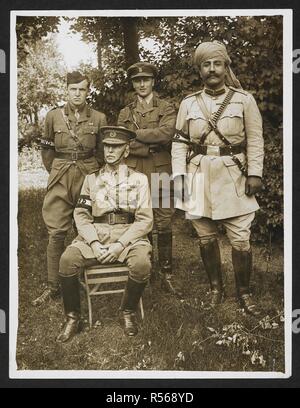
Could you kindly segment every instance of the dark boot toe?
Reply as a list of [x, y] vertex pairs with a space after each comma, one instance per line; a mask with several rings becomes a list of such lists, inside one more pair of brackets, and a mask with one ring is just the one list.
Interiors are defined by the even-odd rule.
[[124, 331], [127, 336], [132, 337], [136, 336], [138, 333], [138, 327], [136, 319], [136, 315], [134, 312], [130, 311], [125, 311], [123, 312], [124, 324]]
[[56, 340], [57, 343], [65, 343], [69, 341], [77, 334], [82, 330], [82, 321], [78, 318], [68, 318], [61, 332], [58, 336]]
[[41, 295], [36, 299], [31, 302], [32, 306], [37, 307], [42, 305], [45, 304], [52, 299], [53, 300], [55, 300], [59, 298], [60, 296], [60, 290], [49, 287], [47, 287]]

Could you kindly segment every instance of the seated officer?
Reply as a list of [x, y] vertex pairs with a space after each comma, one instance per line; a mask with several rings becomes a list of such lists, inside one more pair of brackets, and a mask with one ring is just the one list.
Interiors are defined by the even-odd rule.
[[74, 213], [74, 217], [79, 235], [71, 245], [65, 251], [60, 262], [60, 274], [65, 312], [67, 319], [62, 331], [56, 341], [65, 342], [71, 339], [81, 329], [80, 308], [80, 296], [78, 275], [85, 267], [99, 264], [110, 264], [118, 262], [125, 262], [129, 268], [129, 277], [121, 305], [123, 313], [126, 335], [135, 336], [138, 332], [135, 315], [140, 299], [149, 279], [151, 271], [151, 254], [152, 248], [147, 236], [153, 228], [153, 215], [148, 181], [146, 176], [126, 167], [125, 160], [129, 154], [129, 142], [135, 138], [134, 132], [121, 127], [107, 126], [101, 128], [103, 136], [105, 166], [100, 170], [86, 177], [77, 206]]

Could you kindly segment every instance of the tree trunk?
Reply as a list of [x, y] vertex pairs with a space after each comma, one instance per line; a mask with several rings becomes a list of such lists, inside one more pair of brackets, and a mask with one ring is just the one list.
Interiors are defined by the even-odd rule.
[[34, 113], [34, 123], [33, 121], [34, 125], [38, 125], [39, 121], [37, 108], [36, 110], [35, 108]]
[[102, 73], [102, 34], [100, 31], [97, 37], [97, 54], [98, 68]]
[[124, 40], [125, 58], [126, 68], [135, 63], [139, 61], [139, 48], [138, 44], [139, 40], [137, 26], [137, 18], [129, 17], [131, 18], [122, 18], [123, 36]]

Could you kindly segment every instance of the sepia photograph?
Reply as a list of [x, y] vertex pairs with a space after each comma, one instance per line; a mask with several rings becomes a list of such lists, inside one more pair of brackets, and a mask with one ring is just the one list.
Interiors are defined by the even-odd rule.
[[13, 378], [288, 378], [291, 374], [291, 258], [290, 224], [291, 162], [288, 158], [292, 148], [291, 115], [292, 13], [287, 10], [197, 10], [150, 10], [110, 12], [98, 10], [82, 12], [13, 11], [11, 15], [11, 182], [12, 223], [10, 283], [10, 374]]

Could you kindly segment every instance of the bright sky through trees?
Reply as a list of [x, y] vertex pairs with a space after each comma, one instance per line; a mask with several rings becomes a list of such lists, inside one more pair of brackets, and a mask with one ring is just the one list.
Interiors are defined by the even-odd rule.
[[[70, 28], [72, 24], [71, 22], [68, 22], [61, 18], [61, 22], [59, 28], [58, 34], [52, 34], [56, 41], [58, 45], [58, 50], [63, 56], [68, 70], [72, 70], [78, 68], [81, 62], [88, 64], [95, 68], [97, 67], [96, 43], [92, 43], [88, 44], [82, 40], [80, 32], [75, 34], [71, 32]], [[150, 38], [141, 41], [143, 47], [147, 50], [152, 50], [152, 52], [158, 52], [159, 48], [157, 44]]]
[[88, 44], [82, 41], [80, 33], [74, 34], [71, 32], [70, 27], [72, 23], [61, 19], [61, 23], [59, 27], [59, 32], [55, 34], [55, 38], [57, 42], [59, 50], [62, 54], [66, 63], [68, 70], [76, 69], [80, 64], [82, 62], [89, 64], [94, 67], [97, 67], [97, 58], [95, 48], [95, 43]]

